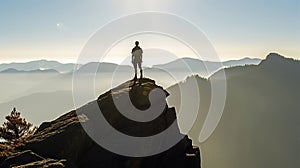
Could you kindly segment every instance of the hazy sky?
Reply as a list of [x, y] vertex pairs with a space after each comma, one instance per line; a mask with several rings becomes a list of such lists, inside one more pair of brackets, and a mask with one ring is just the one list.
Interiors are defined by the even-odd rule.
[[[37, 59], [41, 59], [58, 60], [62, 62], [75, 62], [82, 48], [89, 38], [97, 30], [105, 24], [119, 17], [139, 12], [148, 11], [157, 11], [171, 13], [179, 16], [185, 18], [199, 27], [207, 36], [215, 48], [221, 59], [225, 60], [230, 59], [236, 59], [244, 57], [257, 57], [264, 58], [268, 52], [278, 52], [289, 57], [300, 59], [300, 0], [229, 0], [148, 0], [146, 1], [140, 0], [28, 0], [24, 1], [16, 0], [0, 1], [0, 63], [15, 61], [19, 62]], [[154, 40], [162, 46], [170, 45], [174, 47], [173, 53], [182, 57], [191, 56], [189, 51], [183, 46], [174, 45], [177, 42], [169, 42], [148, 36], [142, 38], [141, 45], [146, 44], [147, 47], [151, 48], [151, 41]], [[120, 54], [129, 55], [135, 38], [131, 41], [119, 43], [112, 51], [117, 51], [109, 54], [114, 55], [111, 60], [117, 60]]]

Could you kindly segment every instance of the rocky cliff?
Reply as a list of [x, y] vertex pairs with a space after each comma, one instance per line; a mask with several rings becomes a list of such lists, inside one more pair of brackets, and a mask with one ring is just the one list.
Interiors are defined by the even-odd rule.
[[[192, 141], [185, 135], [180, 134], [177, 123], [175, 109], [168, 106], [165, 99], [169, 94], [159, 86], [158, 87], [152, 79], [143, 79], [139, 81], [128, 81], [109, 91], [99, 96], [98, 99], [87, 104], [82, 107], [67, 113], [53, 121], [42, 123], [34, 135], [28, 137], [23, 140], [17, 145], [11, 145], [11, 150], [2, 149], [2, 152], [7, 150], [7, 154], [1, 157], [0, 167], [57, 167], [108, 168], [118, 168], [122, 167], [127, 168], [151, 168], [155, 167], [162, 168], [178, 168], [185, 167], [200, 168], [200, 150], [196, 147], [192, 146]], [[123, 134], [133, 137], [151, 137], [167, 130], [170, 131], [162, 137], [160, 142], [146, 143], [142, 146], [137, 144], [131, 151], [150, 151], [154, 149], [161, 149], [173, 140], [171, 138], [181, 138], [173, 145], [167, 149], [154, 155], [144, 156], [140, 157], [136, 156], [124, 156], [99, 144], [93, 135], [96, 134], [99, 139], [109, 140], [111, 145], [126, 151], [126, 146], [130, 146], [127, 141], [122, 141], [113, 138], [111, 130], [107, 129], [99, 119], [99, 111], [112, 128]], [[123, 107], [129, 107], [131, 102], [139, 111], [144, 111], [150, 108], [150, 106], [157, 106], [164, 105], [163, 110], [154, 120], [142, 122], [129, 119], [120, 112], [114, 103], [116, 99], [122, 100]], [[151, 91], [157, 89], [163, 90], [164, 95], [151, 100]], [[131, 108], [123, 109], [126, 113], [130, 113]], [[125, 96], [129, 96], [129, 99], [121, 99]]]

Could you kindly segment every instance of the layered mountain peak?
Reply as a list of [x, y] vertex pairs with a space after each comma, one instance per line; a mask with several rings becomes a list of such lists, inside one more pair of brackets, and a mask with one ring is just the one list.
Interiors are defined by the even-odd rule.
[[287, 61], [291, 62], [295, 62], [296, 63], [300, 61], [294, 60], [296, 59], [286, 57], [278, 53], [269, 53], [266, 57], [266, 59], [262, 61], [264, 61], [270, 63], [283, 63]]
[[267, 61], [273, 61], [271, 62], [277, 61], [275, 62], [280, 61], [287, 58], [285, 58], [285, 57], [277, 53], [269, 53], [266, 58]]
[[291, 58], [288, 58], [281, 55], [277, 53], [269, 53], [266, 58], [266, 59], [261, 62], [262, 67], [274, 69], [283, 69], [281, 68], [287, 69], [292, 72], [297, 72], [296, 68], [297, 69], [299, 69], [299, 64], [300, 62]]

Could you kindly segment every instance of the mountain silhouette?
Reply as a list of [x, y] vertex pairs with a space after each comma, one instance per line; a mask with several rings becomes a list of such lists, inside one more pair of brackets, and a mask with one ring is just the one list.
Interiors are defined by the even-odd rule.
[[77, 71], [79, 71], [81, 73], [95, 73], [94, 69], [95, 70], [98, 70], [95, 72], [113, 72], [118, 68], [119, 71], [124, 71], [128, 72], [132, 71], [132, 70], [131, 66], [127, 65], [120, 65], [112, 63], [108, 63], [102, 62], [104, 63], [95, 62], [92, 62], [85, 64], [80, 67]]
[[159, 65], [155, 65], [151, 68], [164, 69], [170, 71], [180, 72], [185, 71], [190, 71], [194, 73], [196, 73], [202, 76], [206, 77], [212, 74], [221, 68], [238, 66], [251, 65], [255, 65], [259, 64], [261, 60], [256, 58], [245, 58], [238, 60], [231, 60], [222, 62], [210, 61], [203, 61], [198, 59], [192, 58], [181, 58], [174, 61], [164, 64]]
[[[250, 168], [254, 167], [259, 168], [271, 167], [275, 168], [286, 167], [299, 167], [300, 147], [299, 139], [300, 135], [300, 129], [299, 125], [300, 119], [300, 93], [299, 89], [300, 83], [300, 62], [280, 55], [275, 53], [271, 53], [258, 65], [251, 65], [227, 68], [225, 69], [227, 88], [227, 93], [224, 111], [221, 119], [217, 127], [209, 139], [201, 144], [203, 163], [203, 167], [218, 168], [218, 167], [227, 168]], [[194, 75], [198, 83], [200, 94], [200, 109], [195, 124], [189, 134], [195, 143], [197, 141], [211, 102], [211, 89], [210, 78], [204, 79]], [[183, 83], [176, 84], [167, 90], [172, 94], [168, 100], [170, 105], [174, 105], [176, 109], [180, 109], [180, 102], [178, 96], [180, 96], [179, 86], [184, 87], [188, 89], [192, 76]], [[221, 72], [216, 72], [211, 78], [215, 75]], [[190, 92], [195, 92], [191, 89]]]
[[[21, 63], [6, 63], [0, 64], [0, 72], [9, 69], [15, 69], [21, 72], [23, 71], [44, 70], [52, 69], [57, 71], [61, 73], [71, 73], [75, 67], [77, 71], [82, 65], [81, 71], [83, 72], [90, 73], [93, 68], [98, 67], [99, 72], [113, 72], [118, 65], [113, 63], [108, 63], [104, 62], [99, 64], [98, 62], [90, 62], [83, 65], [79, 64], [72, 63], [68, 63], [64, 64], [57, 61], [43, 60], [37, 60]], [[204, 61], [198, 59], [188, 58], [181, 58], [165, 64], [158, 65], [154, 65], [153, 68], [167, 68], [167, 69], [171, 68], [175, 66], [178, 71], [178, 64], [182, 65], [182, 61], [184, 61], [195, 71], [201, 71], [205, 70], [204, 64], [211, 65], [218, 65], [218, 62]], [[262, 60], [258, 59], [245, 58], [238, 60], [232, 60], [223, 62], [223, 66], [236, 66], [250, 64], [257, 64]], [[122, 65], [117, 68], [121, 68], [120, 71], [129, 71], [132, 69], [128, 69], [129, 65]]]
[[26, 74], [37, 73], [54, 73], [58, 74], [59, 72], [57, 70], [51, 69], [47, 69], [43, 70], [39, 69], [24, 71], [25, 70], [18, 70], [13, 68], [9, 68], [7, 69], [6, 69], [2, 71], [0, 71], [0, 73], [9, 73], [13, 74], [12, 73], [20, 74], [24, 74], [28, 73]]
[[11, 68], [22, 71], [30, 71], [40, 69], [44, 70], [49, 69], [53, 69], [61, 73], [64, 73], [72, 71], [74, 68], [75, 64], [71, 63], [63, 64], [59, 62], [55, 61], [41, 60], [34, 60], [36, 61], [32, 61], [23, 63], [8, 63], [0, 64], [0, 71]]

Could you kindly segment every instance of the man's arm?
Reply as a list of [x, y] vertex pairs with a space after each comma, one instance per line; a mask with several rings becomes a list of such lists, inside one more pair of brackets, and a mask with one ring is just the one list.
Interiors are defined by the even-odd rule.
[[133, 63], [134, 55], [133, 56], [134, 49], [134, 47], [131, 52], [132, 56], [132, 58], [131, 62]]
[[133, 65], [134, 60], [134, 56], [132, 51], [132, 60], [131, 61]]

